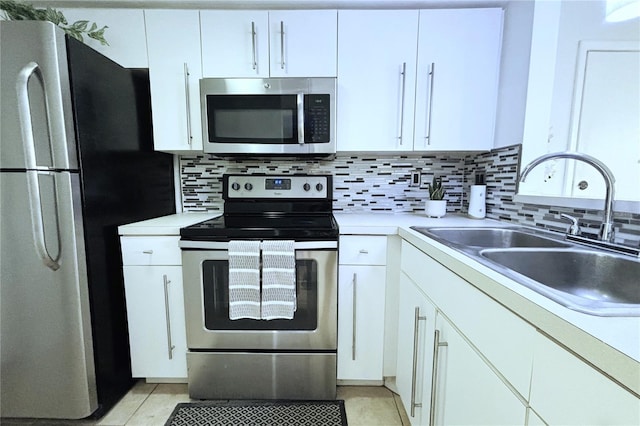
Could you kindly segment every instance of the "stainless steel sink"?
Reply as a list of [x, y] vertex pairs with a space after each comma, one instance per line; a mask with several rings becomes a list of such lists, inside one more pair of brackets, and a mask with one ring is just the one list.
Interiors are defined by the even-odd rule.
[[597, 249], [588, 249], [564, 240], [564, 235], [525, 227], [510, 226], [506, 227], [469, 228], [461, 227], [411, 227], [416, 231], [461, 252], [518, 283], [570, 309], [593, 315], [604, 316], [640, 316], [640, 259]]
[[494, 227], [480, 228], [451, 227], [446, 228], [411, 227], [424, 235], [430, 236], [446, 244], [470, 247], [497, 248], [526, 247], [569, 247], [570, 244], [528, 231], [519, 229]]
[[[548, 288], [583, 299], [601, 304], [635, 304], [640, 306], [640, 262], [609, 253], [580, 250], [484, 250], [480, 252], [481, 256], [528, 278]], [[539, 290], [538, 286], [534, 286], [533, 290]], [[593, 302], [585, 305], [594, 306]]]

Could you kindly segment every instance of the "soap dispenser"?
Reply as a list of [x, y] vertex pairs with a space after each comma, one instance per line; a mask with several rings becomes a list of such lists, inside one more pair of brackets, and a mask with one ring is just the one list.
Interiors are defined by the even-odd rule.
[[486, 186], [484, 183], [484, 176], [481, 174], [476, 174], [475, 185], [471, 185], [470, 191], [469, 202], [469, 206], [468, 213], [470, 217], [478, 219], [483, 219], [486, 215]]

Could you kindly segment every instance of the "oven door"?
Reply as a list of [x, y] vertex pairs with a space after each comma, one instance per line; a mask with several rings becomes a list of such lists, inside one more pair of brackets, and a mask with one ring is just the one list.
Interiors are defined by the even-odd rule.
[[[337, 253], [335, 241], [296, 243], [296, 266], [297, 308], [292, 320], [253, 320], [249, 319], [229, 320], [228, 295], [228, 254], [226, 249], [195, 249], [182, 247], [187, 339], [189, 350], [337, 350]], [[196, 243], [223, 246], [228, 243]]]

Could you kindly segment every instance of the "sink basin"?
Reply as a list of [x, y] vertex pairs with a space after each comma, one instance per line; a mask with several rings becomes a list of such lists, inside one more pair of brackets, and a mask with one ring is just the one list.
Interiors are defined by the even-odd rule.
[[527, 249], [509, 250], [499, 250], [489, 249], [480, 251], [481, 256], [510, 270], [529, 278], [532, 282], [519, 280], [525, 285], [569, 307], [576, 307], [567, 304], [575, 304], [594, 309], [596, 314], [602, 314], [601, 309], [622, 304], [636, 305], [635, 310], [640, 309], [640, 261], [604, 252], [580, 250]]
[[508, 227], [414, 227], [412, 229], [471, 257], [484, 265], [526, 287], [570, 309], [596, 316], [640, 316], [640, 259], [596, 249], [584, 249], [551, 233], [533, 228], [512, 226]]
[[510, 228], [468, 228], [464, 227], [456, 228], [441, 228], [413, 227], [411, 228], [425, 235], [430, 236], [446, 244], [451, 244], [470, 247], [495, 248], [507, 248], [514, 247], [518, 248], [535, 247], [545, 248], [564, 247], [570, 246], [570, 244], [526, 231]]

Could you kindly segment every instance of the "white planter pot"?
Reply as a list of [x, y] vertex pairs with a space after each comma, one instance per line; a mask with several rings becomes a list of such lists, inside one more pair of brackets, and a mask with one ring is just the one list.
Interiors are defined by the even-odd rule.
[[426, 216], [431, 217], [437, 218], [442, 217], [446, 214], [446, 206], [447, 200], [425, 200], [425, 210]]

